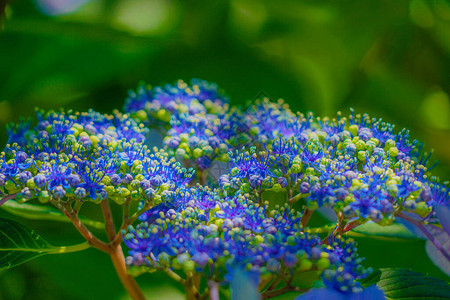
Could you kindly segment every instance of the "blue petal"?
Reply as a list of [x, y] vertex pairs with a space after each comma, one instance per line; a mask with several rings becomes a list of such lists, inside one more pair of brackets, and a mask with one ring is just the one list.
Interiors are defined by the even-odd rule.
[[97, 194], [95, 189], [94, 188], [90, 188], [89, 191], [89, 195], [91, 199], [95, 200], [97, 198]]
[[441, 225], [448, 235], [450, 235], [450, 208], [446, 206], [436, 206], [435, 209], [436, 214], [439, 220]]
[[[403, 219], [397, 217], [395, 220], [399, 223], [406, 227], [408, 230], [419, 238], [423, 239], [427, 239], [427, 238], [424, 234], [418, 227], [411, 223]], [[417, 215], [410, 213], [406, 212], [403, 212], [403, 213], [416, 219], [417, 219]]]
[[[445, 273], [450, 277], [450, 261], [442, 254], [429, 239], [426, 244], [426, 251], [429, 257], [435, 265], [441, 269]], [[450, 253], [450, 237], [446, 231], [435, 226], [431, 225], [426, 225], [427, 230], [432, 234], [435, 240], [439, 242], [443, 249], [448, 253]]]
[[332, 208], [330, 207], [320, 207], [320, 208], [316, 210], [324, 217], [328, 220], [333, 222], [337, 222], [338, 220], [336, 214]]
[[376, 285], [372, 285], [361, 292], [352, 294], [351, 300], [382, 300], [386, 299], [386, 298], [382, 290], [377, 287]]
[[255, 278], [254, 273], [240, 269], [236, 269], [232, 271], [231, 285], [230, 283], [231, 293], [231, 300], [257, 300], [261, 299], [259, 294], [258, 287], [259, 278]]
[[297, 300], [320, 300], [324, 299], [329, 300], [333, 299], [334, 300], [342, 300], [351, 299], [347, 297], [352, 295], [350, 294], [345, 294], [333, 289], [321, 288], [323, 289], [313, 289], [304, 294], [303, 294], [294, 299]]
[[297, 300], [382, 300], [386, 299], [383, 292], [375, 285], [373, 285], [359, 293], [343, 293], [333, 289], [321, 288], [323, 289], [313, 289], [304, 294], [303, 294], [294, 299]]

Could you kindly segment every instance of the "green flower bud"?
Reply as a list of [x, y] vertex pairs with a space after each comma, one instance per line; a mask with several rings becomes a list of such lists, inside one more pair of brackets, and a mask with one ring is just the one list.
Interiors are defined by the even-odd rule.
[[254, 136], [258, 135], [259, 131], [259, 128], [257, 127], [252, 127], [251, 129], [250, 127], [249, 133], [253, 136]]
[[431, 207], [428, 207], [426, 203], [424, 202], [419, 202], [418, 204], [417, 202], [416, 208], [414, 212], [422, 217], [426, 217], [431, 211]]
[[355, 145], [358, 151], [365, 150], [366, 148], [366, 143], [364, 141], [360, 140], [358, 140]]
[[305, 258], [300, 261], [299, 266], [297, 270], [300, 272], [308, 271], [311, 270], [311, 269], [313, 265], [311, 261]]
[[193, 152], [193, 157], [196, 158], [197, 158], [203, 155], [203, 153], [202, 149], [199, 148], [195, 148]]
[[272, 191], [276, 192], [280, 192], [282, 189], [281, 185], [277, 183], [276, 185], [275, 183], [271, 189]]
[[399, 151], [397, 147], [392, 147], [387, 151], [389, 151], [389, 155], [390, 157], [394, 157], [394, 158], [398, 155]]
[[179, 135], [179, 137], [181, 141], [182, 142], [186, 142], [184, 143], [188, 142], [189, 138], [189, 135], [185, 133], [183, 133]]
[[17, 193], [21, 191], [21, 187], [16, 185], [13, 181], [9, 180], [7, 182], [6, 180], [5, 186], [6, 190], [11, 194]]
[[127, 197], [131, 194], [130, 190], [126, 189], [128, 188], [122, 187], [120, 189], [120, 195], [123, 197]]
[[357, 157], [359, 158], [357, 159], [363, 162], [366, 161], [366, 151], [359, 151]]
[[294, 163], [290, 169], [290, 173], [294, 174], [299, 173], [302, 171], [302, 166], [303, 165], [299, 164]]
[[113, 196], [115, 193], [115, 187], [113, 186], [106, 186], [105, 189], [107, 193], [108, 196]]
[[250, 192], [251, 188], [249, 183], [244, 183], [241, 185], [241, 189], [242, 191], [247, 193]]
[[290, 245], [295, 245], [297, 243], [295, 237], [291, 235], [287, 237], [287, 243]]
[[395, 141], [391, 139], [388, 139], [385, 144], [385, 148], [384, 146], [385, 151], [388, 151], [391, 147], [395, 147]]
[[182, 263], [182, 268], [185, 273], [185, 274], [189, 275], [190, 274], [194, 271], [195, 267], [195, 265], [194, 261], [190, 260], [187, 260]]
[[101, 183], [103, 183], [105, 185], [109, 185], [109, 184], [111, 181], [110, 177], [107, 175], [105, 175], [101, 181]]
[[178, 148], [176, 151], [176, 155], [179, 156], [185, 157], [184, 156], [186, 155], [186, 151], [184, 149]]
[[33, 189], [37, 188], [36, 184], [34, 182], [34, 178], [30, 178], [27, 182], [26, 185], [28, 188]]
[[50, 198], [50, 196], [49, 192], [45, 190], [46, 191], [41, 191], [38, 197], [39, 202], [44, 203], [44, 204], [48, 202]]
[[350, 131], [351, 132], [353, 136], [357, 136], [358, 134], [358, 129], [359, 129], [358, 125], [354, 124], [350, 126], [349, 127], [348, 131]]
[[143, 110], [140, 110], [134, 114], [134, 117], [140, 120], [141, 121], [146, 121], [148, 120], [148, 116], [147, 112]]
[[328, 258], [323, 257], [321, 258], [316, 262], [318, 271], [321, 272], [326, 269], [330, 266], [330, 262], [329, 262]]
[[170, 112], [164, 109], [159, 109], [155, 116], [155, 118], [156, 118], [165, 122], [169, 122], [170, 120]]

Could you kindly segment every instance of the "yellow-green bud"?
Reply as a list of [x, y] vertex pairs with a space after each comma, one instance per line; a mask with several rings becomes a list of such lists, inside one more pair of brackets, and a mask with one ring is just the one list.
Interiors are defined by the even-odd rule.
[[359, 160], [363, 162], [366, 161], [366, 151], [359, 151], [357, 156]]
[[359, 129], [358, 125], [354, 124], [350, 126], [349, 127], [348, 131], [349, 131], [354, 135], [352, 136], [357, 136], [358, 134], [358, 129]]
[[202, 156], [203, 154], [203, 153], [202, 149], [198, 148], [195, 148], [193, 152], [193, 156], [194, 158], [198, 158]]
[[126, 188], [122, 187], [121, 189], [120, 187], [120, 193], [122, 197], [126, 197], [130, 195], [130, 191]]
[[190, 260], [187, 260], [183, 262], [182, 267], [183, 271], [187, 274], [191, 274], [194, 271], [195, 265], [194, 261]]
[[142, 121], [146, 121], [148, 120], [148, 116], [146, 112], [143, 110], [138, 110], [140, 111], [136, 112], [134, 116], [137, 118]]
[[35, 189], [37, 187], [35, 183], [34, 182], [34, 178], [30, 178], [27, 182], [26, 184], [28, 188], [33, 189]]
[[316, 262], [319, 273], [320, 272], [321, 272], [325, 269], [329, 267], [330, 265], [330, 263], [328, 259], [326, 258], [321, 258]]
[[394, 157], [396, 157], [398, 155], [399, 151], [397, 147], [393, 147], [389, 148], [389, 156]]
[[312, 263], [310, 260], [306, 259], [302, 259], [300, 262], [299, 266], [297, 270], [300, 272], [302, 272], [307, 271], [311, 269], [313, 264]]
[[428, 205], [424, 202], [418, 202], [416, 206], [415, 213], [421, 216], [421, 217], [425, 217], [431, 212], [431, 208], [427, 206]]

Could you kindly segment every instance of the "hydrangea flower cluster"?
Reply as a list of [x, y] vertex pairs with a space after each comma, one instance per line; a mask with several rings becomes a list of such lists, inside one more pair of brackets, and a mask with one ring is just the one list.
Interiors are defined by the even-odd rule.
[[[219, 179], [219, 186], [228, 194], [238, 191], [248, 192], [255, 198], [266, 190], [285, 191], [291, 205], [302, 198], [308, 210], [314, 210], [323, 206], [332, 207], [344, 222], [349, 220], [361, 223], [371, 220], [382, 225], [387, 225], [393, 223], [396, 212], [403, 211], [414, 213], [421, 217], [433, 219], [433, 206], [449, 204], [449, 188], [436, 182], [436, 178], [430, 178], [429, 172], [433, 167], [429, 162], [430, 155], [423, 152], [417, 141], [409, 141], [409, 132], [403, 129], [395, 135], [392, 125], [385, 123], [378, 119], [371, 119], [366, 115], [360, 116], [352, 113], [348, 119], [339, 115], [334, 119], [314, 119], [313, 115], [292, 114], [286, 104], [263, 101], [250, 108], [246, 124], [250, 134], [254, 132], [256, 147], [231, 155], [232, 169]], [[257, 150], [258, 146], [262, 151]]]
[[[181, 270], [188, 276], [193, 272], [223, 285], [229, 284], [229, 270], [239, 268], [255, 273], [262, 278], [270, 279], [274, 276], [282, 276], [288, 284], [304, 272], [315, 271], [313, 276], [322, 276], [325, 285], [343, 292], [359, 292], [362, 288], [357, 280], [365, 277], [370, 270], [362, 268], [360, 264], [361, 260], [357, 255], [355, 245], [351, 240], [342, 240], [331, 245], [325, 245], [317, 235], [302, 231], [301, 214], [292, 210], [287, 206], [268, 211], [267, 204], [261, 207], [240, 193], [230, 197], [221, 198], [215, 191], [196, 186], [175, 191], [166, 204], [155, 207], [139, 218], [143, 221], [135, 229], [131, 226], [125, 236], [125, 244], [131, 249], [126, 263], [138, 272], [148, 269], [172, 270]], [[277, 286], [267, 282], [272, 289]]]
[[[145, 265], [152, 268], [189, 265], [189, 270], [196, 270], [208, 278], [219, 278], [215, 271], [228, 265], [238, 265], [261, 275], [279, 273], [282, 267], [292, 276], [305, 259], [313, 263], [310, 267], [322, 271], [322, 283], [343, 291], [359, 291], [357, 280], [365, 276], [358, 259], [347, 258], [343, 253], [353, 256], [354, 251], [343, 251], [337, 242], [342, 234], [368, 221], [372, 221], [384, 226], [392, 224], [404, 211], [430, 223], [438, 223], [434, 210], [437, 205], [449, 205], [449, 189], [430, 177], [430, 154], [422, 152], [423, 145], [410, 140], [408, 131], [404, 129], [396, 133], [393, 125], [367, 115], [356, 115], [352, 109], [350, 117], [343, 117], [340, 112], [335, 118], [315, 118], [313, 114], [293, 113], [284, 101], [273, 102], [268, 99], [258, 100], [244, 110], [226, 105], [217, 92], [211, 93], [210, 85], [192, 84], [193, 88], [180, 81], [176, 86], [161, 88], [139, 88], [138, 92], [131, 92], [125, 106], [126, 111], [153, 126], [162, 118], [157, 116], [155, 106], [171, 112], [163, 127], [166, 132], [164, 147], [171, 155], [181, 157], [185, 166], [196, 166], [199, 183], [206, 183], [199, 175], [206, 176], [213, 161], [229, 161], [230, 169], [211, 185], [212, 192], [200, 192], [199, 188], [177, 191], [169, 206], [156, 207], [151, 211], [152, 218], [144, 217], [140, 225], [126, 234], [126, 244], [132, 249], [127, 262], [131, 265]], [[315, 210], [324, 207], [333, 208], [338, 220], [336, 227], [322, 243], [317, 236], [309, 234], [308, 219]], [[269, 213], [265, 196], [268, 192], [277, 193], [278, 197], [285, 200], [286, 207]], [[212, 113], [210, 103], [224, 106]], [[185, 109], [182, 104], [193, 103], [192, 109]], [[315, 258], [323, 258], [318, 267]], [[311, 257], [311, 249], [319, 253]], [[343, 263], [339, 268], [334, 263]], [[289, 243], [296, 239], [295, 245]]]
[[44, 204], [50, 200], [65, 201], [90, 201], [99, 202], [108, 198], [122, 205], [126, 198], [142, 202], [143, 198], [158, 205], [163, 192], [187, 184], [193, 176], [193, 170], [187, 170], [172, 158], [158, 150], [150, 150], [144, 145], [146, 129], [124, 114], [105, 115], [91, 111], [84, 113], [56, 111], [45, 112], [37, 110], [37, 123], [33, 127], [30, 122], [9, 128], [9, 143], [0, 155], [0, 190], [2, 194], [16, 194], [16, 201], [23, 202], [36, 197]]
[[[111, 256], [119, 272], [124, 272], [120, 242], [124, 241], [130, 252], [125, 262], [132, 274], [161, 270], [185, 286], [189, 300], [210, 296], [215, 300], [218, 288], [232, 286], [233, 276], [241, 271], [249, 275], [263, 297], [270, 298], [289, 291], [304, 292], [314, 287], [325, 287], [344, 296], [363, 292], [361, 282], [372, 270], [362, 266], [354, 243], [345, 233], [369, 221], [386, 226], [401, 218], [417, 225], [449, 261], [450, 256], [425, 226], [442, 225], [448, 231], [449, 188], [430, 175], [430, 154], [423, 151], [423, 145], [409, 138], [408, 130], [394, 131], [394, 126], [366, 115], [358, 115], [352, 110], [347, 118], [338, 113], [335, 118], [315, 118], [313, 114], [293, 113], [285, 102], [261, 99], [244, 109], [230, 106], [227, 98], [216, 85], [196, 78], [188, 84], [182, 81], [162, 87], [140, 86], [137, 91], [131, 91], [124, 107], [125, 113], [115, 112], [111, 115], [94, 112], [50, 111], [37, 110], [35, 122], [25, 121], [8, 128], [8, 144], [0, 155], [0, 205], [13, 198], [18, 202], [36, 201], [44, 204], [48, 202], [64, 212], [89, 243]], [[76, 216], [85, 201], [101, 204], [109, 243], [102, 242], [84, 227]], [[336, 214], [337, 224], [326, 228], [311, 228], [307, 222], [318, 208], [329, 208]], [[122, 226], [116, 231], [109, 206], [111, 201], [123, 207]], [[133, 280], [122, 274], [120, 280], [135, 299], [144, 298]], [[162, 149], [155, 147], [149, 131], [157, 131], [164, 136]], [[216, 162], [227, 166], [220, 176], [207, 176]], [[130, 216], [130, 206], [138, 210]]]

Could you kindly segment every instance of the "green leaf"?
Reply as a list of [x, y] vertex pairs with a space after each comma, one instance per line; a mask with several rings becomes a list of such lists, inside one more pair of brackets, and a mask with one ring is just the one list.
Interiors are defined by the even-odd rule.
[[65, 247], [56, 247], [51, 245], [40, 236], [32, 230], [21, 224], [12, 220], [0, 219], [0, 269], [4, 268], [8, 269], [23, 263], [34, 258], [47, 254], [60, 254], [83, 250], [90, 247], [88, 243], [84, 243], [77, 245]]
[[[45, 220], [65, 222], [70, 223], [70, 220], [60, 211], [52, 207], [40, 205], [36, 205], [27, 203], [20, 204], [13, 200], [10, 200], [1, 206], [7, 212], [17, 216], [29, 219], [40, 220]], [[101, 222], [92, 220], [86, 217], [78, 215], [79, 219], [87, 226], [98, 229], [105, 229], [105, 224]]]
[[399, 224], [394, 224], [387, 226], [382, 226], [376, 223], [372, 222], [368, 222], [355, 228], [351, 231], [347, 233], [347, 235], [357, 237], [369, 237], [378, 239], [389, 240], [419, 239], [419, 238], [406, 229], [403, 225]]
[[382, 274], [381, 270], [374, 270], [372, 273], [361, 281], [361, 286], [365, 288], [372, 285], [377, 283], [380, 281], [381, 275]]
[[450, 299], [450, 285], [445, 281], [405, 269], [380, 269], [381, 273], [380, 279], [377, 285], [384, 292], [387, 299], [400, 299], [405, 300], [412, 299], [416, 300], [423, 299], [433, 299], [437, 300], [442, 299]]

